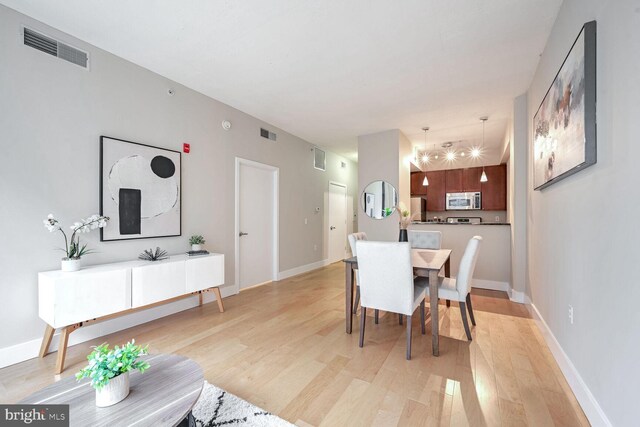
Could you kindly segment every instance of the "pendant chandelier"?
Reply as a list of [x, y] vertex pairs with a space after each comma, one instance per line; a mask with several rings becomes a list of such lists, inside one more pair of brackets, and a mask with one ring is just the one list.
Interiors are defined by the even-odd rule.
[[[482, 140], [482, 150], [484, 150], [485, 132], [485, 124], [488, 119], [489, 118], [485, 116], [480, 118], [482, 122], [483, 133]], [[482, 173], [480, 178], [480, 182], [483, 183], [488, 181], [487, 175], [486, 175], [484, 166], [483, 164], [483, 168]]]

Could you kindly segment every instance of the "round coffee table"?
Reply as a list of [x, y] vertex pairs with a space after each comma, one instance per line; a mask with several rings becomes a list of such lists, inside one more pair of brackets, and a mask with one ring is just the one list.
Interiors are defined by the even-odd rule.
[[46, 387], [22, 400], [20, 404], [70, 404], [70, 426], [106, 426], [139, 425], [176, 426], [189, 415], [200, 395], [204, 382], [203, 371], [197, 363], [183, 356], [167, 354], [157, 354], [143, 357], [152, 365], [144, 374], [134, 371], [130, 372], [130, 394], [122, 401], [112, 406], [102, 408], [95, 406], [95, 392], [87, 378], [77, 382], [74, 377], [68, 377]]

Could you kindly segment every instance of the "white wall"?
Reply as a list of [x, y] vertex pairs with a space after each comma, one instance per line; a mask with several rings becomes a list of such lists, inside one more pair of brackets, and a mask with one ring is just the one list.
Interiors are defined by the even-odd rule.
[[[535, 306], [591, 393], [576, 394], [594, 426], [606, 423], [605, 416], [615, 426], [638, 426], [637, 402], [640, 391], [640, 372], [638, 361], [640, 350], [640, 287], [637, 282], [640, 275], [639, 249], [640, 229], [635, 223], [640, 216], [640, 203], [636, 202], [640, 172], [637, 164], [640, 157], [640, 54], [640, 2], [629, 0], [564, 0], [528, 92], [528, 116], [530, 125], [538, 107], [583, 24], [597, 19], [597, 164], [553, 185], [542, 191], [534, 191], [531, 171], [528, 184], [528, 291]], [[575, 324], [569, 324], [568, 305], [574, 306]], [[529, 154], [532, 142], [529, 134]], [[533, 168], [529, 158], [529, 172]]]
[[[66, 224], [99, 211], [99, 136], [104, 135], [179, 150], [184, 142], [191, 143], [191, 153], [182, 156], [182, 237], [101, 243], [97, 232], [86, 237], [97, 253], [86, 257], [85, 263], [103, 263], [135, 258], [143, 249], [159, 246], [173, 253], [186, 252], [188, 235], [198, 233], [207, 237], [206, 249], [226, 254], [226, 285], [234, 284], [234, 161], [237, 156], [280, 167], [280, 272], [323, 261], [325, 199], [329, 180], [347, 184], [351, 201], [357, 193], [357, 165], [327, 151], [327, 172], [314, 170], [311, 144], [246, 114], [8, 9], [0, 5], [0, 142], [2, 165], [0, 169], [0, 237], [0, 293], [4, 308], [0, 312], [0, 364], [7, 346], [19, 345], [11, 351], [23, 357], [33, 356], [33, 345], [41, 336], [45, 324], [37, 317], [37, 272], [59, 268], [61, 253], [52, 250], [61, 244], [59, 236], [48, 234], [41, 222], [52, 211]], [[20, 25], [25, 24], [90, 52], [91, 66], [90, 72], [21, 44]], [[150, 319], [145, 313], [91, 327], [105, 332]], [[157, 315], [194, 305], [193, 300], [151, 310]], [[265, 127], [279, 134], [277, 143], [259, 137], [259, 127]], [[228, 133], [219, 125], [223, 119], [231, 120], [233, 127]], [[89, 335], [81, 330], [72, 334], [72, 341]], [[175, 97], [167, 96], [167, 88], [175, 88]], [[340, 168], [340, 161], [346, 162], [347, 168]]]
[[528, 137], [529, 133], [528, 122], [527, 95], [523, 94], [514, 100], [513, 120], [511, 141], [509, 145], [510, 154], [509, 159], [509, 213], [511, 226], [511, 245], [512, 275], [511, 280], [512, 296], [515, 300], [524, 301], [526, 282], [527, 250], [526, 232], [527, 220], [527, 169]]

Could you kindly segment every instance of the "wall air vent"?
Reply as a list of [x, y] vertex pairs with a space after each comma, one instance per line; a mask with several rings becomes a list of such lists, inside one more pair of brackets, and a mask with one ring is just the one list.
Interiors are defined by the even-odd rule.
[[276, 141], [277, 137], [277, 136], [278, 135], [273, 132], [271, 132], [263, 128], [260, 128], [260, 135], [264, 138], [270, 139], [271, 140]]
[[23, 27], [23, 41], [24, 45], [34, 48], [43, 52], [80, 66], [86, 69], [88, 68], [89, 56], [87, 52], [82, 51], [50, 37], [26, 27]]
[[326, 152], [316, 147], [315, 146], [313, 150], [314, 152], [314, 168], [324, 171], [326, 170]]

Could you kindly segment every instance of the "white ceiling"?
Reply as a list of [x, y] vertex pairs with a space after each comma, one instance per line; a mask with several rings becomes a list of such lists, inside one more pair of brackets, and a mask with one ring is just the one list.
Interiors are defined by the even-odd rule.
[[429, 143], [460, 139], [473, 144], [481, 139], [480, 115], [490, 116], [486, 129], [486, 146], [498, 150], [508, 125], [513, 98], [526, 91], [562, 0], [333, 0], [319, 1], [283, 0], [187, 0], [128, 1], [124, 0], [0, 0], [3, 4], [270, 123], [300, 137], [355, 159], [358, 135], [396, 128], [401, 129], [415, 144], [424, 145], [423, 125], [430, 125]]

